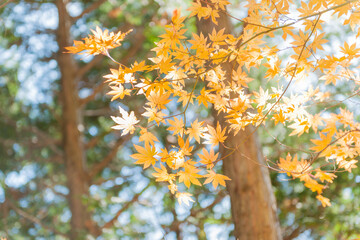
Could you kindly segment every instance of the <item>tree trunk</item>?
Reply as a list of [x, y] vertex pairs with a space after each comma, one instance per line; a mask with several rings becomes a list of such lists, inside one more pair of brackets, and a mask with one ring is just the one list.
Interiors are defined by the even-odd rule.
[[72, 45], [70, 41], [70, 30], [71, 24], [70, 17], [66, 9], [66, 0], [57, 0], [56, 3], [58, 11], [59, 17], [58, 35], [57, 39], [59, 48], [58, 62], [61, 74], [62, 111], [63, 145], [65, 153], [65, 164], [67, 180], [67, 184], [69, 189], [68, 199], [72, 216], [71, 219], [71, 226], [70, 239], [84, 239], [83, 234], [86, 234], [86, 228], [89, 223], [90, 216], [81, 198], [87, 194], [88, 187], [86, 181], [84, 163], [84, 154], [80, 132], [78, 128], [80, 123], [80, 118], [78, 102], [78, 92], [77, 79], [75, 78], [76, 68], [75, 62], [70, 54], [64, 54], [65, 47]]
[[[225, 142], [226, 146], [232, 148], [238, 147], [239, 149], [223, 160], [223, 173], [232, 179], [227, 182], [227, 189], [230, 195], [232, 216], [234, 224], [234, 234], [237, 240], [277, 240], [281, 239], [281, 232], [276, 213], [276, 201], [272, 189], [268, 169], [264, 167], [265, 163], [262, 154], [261, 149], [258, 143], [256, 133], [252, 134], [254, 128], [250, 126], [243, 131], [241, 131], [235, 136], [228, 136]], [[220, 14], [217, 27], [210, 19], [198, 21], [198, 31], [203, 33], [206, 37], [214, 27], [217, 31], [225, 28], [225, 33], [231, 33], [232, 27], [228, 17], [224, 14]], [[230, 63], [225, 63], [221, 66], [227, 73], [226, 77], [230, 80], [232, 67]], [[225, 127], [225, 119], [223, 115], [218, 115], [214, 112], [215, 120], [220, 122]], [[221, 146], [220, 149], [221, 156], [226, 156], [232, 151]]]

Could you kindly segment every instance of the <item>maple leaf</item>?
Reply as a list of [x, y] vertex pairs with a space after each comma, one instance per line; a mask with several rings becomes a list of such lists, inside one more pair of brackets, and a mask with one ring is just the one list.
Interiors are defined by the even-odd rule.
[[168, 185], [168, 188], [172, 194], [176, 194], [174, 193], [178, 191], [178, 186], [176, 184], [172, 183]]
[[166, 109], [165, 105], [171, 101], [169, 98], [170, 97], [170, 93], [163, 94], [159, 91], [151, 91], [149, 95], [150, 96], [147, 96], [148, 101], [150, 101], [146, 104], [152, 107], [152, 108], [156, 108], [161, 110], [162, 109]]
[[357, 166], [356, 165], [358, 161], [353, 159], [353, 160], [348, 161], [344, 160], [340, 162], [339, 163], [339, 168], [343, 168], [349, 172], [351, 172], [352, 168], [357, 168]]
[[115, 123], [119, 124], [114, 126], [113, 125], [112, 129], [121, 130], [123, 130], [121, 136], [128, 134], [130, 131], [130, 134], [133, 134], [135, 130], [135, 126], [139, 121], [135, 116], [134, 112], [132, 111], [129, 116], [129, 113], [119, 106], [119, 110], [122, 116], [123, 117], [117, 117], [111, 116], [111, 117]]
[[189, 202], [196, 202], [191, 198], [192, 194], [184, 192], [177, 192], [179, 193], [175, 193], [177, 194], [175, 195], [178, 200], [178, 203], [181, 205], [183, 203], [188, 206], [189, 206]]
[[84, 51], [90, 55], [107, 54], [108, 49], [110, 49], [121, 46], [121, 43], [124, 39], [126, 35], [132, 31], [132, 29], [125, 33], [117, 32], [119, 33], [109, 32], [107, 29], [103, 31], [97, 26], [96, 31], [92, 30], [93, 35], [89, 35], [87, 38], [83, 38], [84, 42], [80, 41], [74, 41], [74, 46], [64, 48], [69, 51], [67, 53], [79, 53]]
[[244, 72], [242, 71], [241, 67], [238, 67], [236, 71], [234, 70], [233, 69], [232, 76], [232, 80], [237, 82], [236, 83], [240, 86], [242, 86], [246, 88], [248, 83], [252, 81], [253, 79], [248, 77], [248, 75]]
[[122, 99], [127, 95], [131, 96], [131, 91], [129, 89], [125, 89], [122, 84], [118, 84], [117, 86], [111, 86], [109, 87], [113, 90], [107, 93], [109, 95], [114, 95], [111, 99], [111, 101], [113, 101], [119, 98]]
[[186, 73], [185, 75], [184, 69], [180, 68], [174, 68], [173, 66], [173, 70], [168, 73], [165, 77], [167, 79], [173, 80], [173, 82], [177, 82], [181, 84], [183, 86], [185, 86], [185, 79], [189, 78], [188, 77]]
[[200, 1], [190, 3], [193, 5], [191, 7], [187, 9], [187, 10], [191, 12], [189, 16], [189, 17], [196, 16], [197, 16], [199, 20], [202, 18], [208, 18], [211, 14], [211, 7], [203, 7]]
[[174, 120], [169, 119], [168, 121], [171, 126], [167, 128], [169, 131], [173, 131], [174, 132], [173, 135], [179, 134], [182, 137], [185, 131], [184, 127], [184, 123], [181, 117], [179, 120], [178, 118], [174, 118]]
[[138, 153], [132, 154], [131, 157], [137, 160], [135, 163], [136, 164], [141, 164], [145, 165], [143, 167], [144, 169], [150, 167], [148, 166], [153, 165], [155, 164], [157, 160], [155, 157], [157, 154], [156, 149], [154, 146], [150, 146], [147, 142], [145, 145], [145, 147], [137, 146], [139, 145], [134, 145], [134, 146]]
[[226, 130], [226, 126], [222, 131], [220, 125], [218, 121], [216, 129], [209, 125], [207, 126], [208, 132], [203, 135], [203, 138], [207, 141], [203, 142], [206, 144], [210, 144], [213, 146], [217, 145], [219, 143], [223, 143], [227, 137], [226, 135], [225, 137]]
[[298, 163], [297, 156], [292, 160], [292, 158], [290, 154], [288, 154], [284, 160], [284, 158], [280, 158], [278, 165], [280, 169], [284, 170], [284, 172], [286, 172], [288, 176], [291, 176], [292, 172], [295, 172], [297, 168]]
[[181, 150], [185, 156], [190, 156], [194, 146], [190, 146], [189, 139], [188, 137], [185, 142], [181, 137], [178, 137], [178, 144]]
[[157, 182], [162, 181], [166, 181], [171, 182], [175, 179], [175, 175], [173, 174], [168, 174], [168, 172], [164, 165], [161, 165], [161, 169], [156, 167], [154, 167], [156, 173], [151, 174], [156, 178], [156, 180]]
[[139, 64], [136, 60], [133, 65], [132, 63], [130, 70], [129, 68], [129, 72], [131, 72], [132, 73], [145, 71], [149, 69], [149, 66], [145, 65], [145, 61], [141, 61]]
[[201, 159], [200, 162], [201, 163], [205, 165], [206, 165], [207, 168], [210, 169], [214, 166], [213, 162], [215, 162], [217, 160], [219, 153], [214, 154], [214, 150], [212, 149], [211, 148], [209, 153], [204, 147], [203, 152], [203, 154], [198, 154], [199, 158]]
[[316, 197], [321, 203], [323, 207], [330, 206], [331, 206], [330, 200], [328, 198], [324, 197], [321, 195], [317, 195]]
[[166, 115], [166, 114], [155, 108], [148, 108], [144, 107], [146, 111], [141, 115], [147, 117], [148, 117], [148, 122], [154, 121], [158, 124], [165, 120], [163, 120]]
[[325, 43], [329, 41], [323, 38], [325, 34], [326, 33], [321, 33], [320, 35], [316, 36], [315, 37], [315, 38], [310, 46], [310, 47], [314, 52], [315, 54], [317, 49], [324, 50], [322, 46]]
[[204, 131], [205, 133], [206, 129], [207, 128], [203, 127], [202, 128], [203, 122], [198, 122], [198, 119], [195, 120], [195, 121], [191, 123], [191, 127], [187, 129], [186, 134], [190, 135], [189, 136], [189, 140], [193, 139], [193, 137], [196, 141], [196, 142], [200, 143], [200, 137], [202, 137]]
[[182, 106], [184, 107], [189, 104], [192, 103], [193, 103], [194, 97], [194, 95], [183, 90], [179, 90], [181, 91], [177, 91], [179, 92], [176, 94], [180, 96], [177, 102], [182, 102]]
[[354, 31], [356, 26], [359, 26], [360, 22], [360, 13], [358, 12], [354, 12], [350, 14], [349, 18], [344, 21], [344, 24], [349, 24], [352, 30]]
[[222, 29], [217, 32], [215, 28], [213, 28], [212, 32], [209, 36], [209, 39], [214, 43], [212, 44], [221, 45], [226, 45], [225, 40], [227, 38], [227, 34], [224, 34], [225, 28]]
[[276, 126], [279, 122], [284, 123], [286, 119], [286, 117], [285, 117], [283, 112], [281, 108], [280, 111], [277, 113], [273, 115], [273, 119], [275, 120], [275, 124]]
[[185, 171], [181, 171], [176, 174], [179, 176], [179, 182], [184, 182], [185, 186], [188, 188], [190, 187], [191, 183], [196, 185], [201, 186], [201, 184], [198, 179], [204, 177], [201, 175], [197, 174], [200, 170], [195, 167], [191, 166], [192, 165], [187, 165], [185, 169]]
[[324, 80], [326, 81], [325, 84], [332, 84], [336, 85], [338, 79], [339, 81], [340, 77], [338, 74], [334, 74], [333, 71], [328, 71], [326, 74], [319, 78], [320, 80]]
[[159, 141], [156, 137], [155, 135], [148, 131], [147, 130], [146, 128], [140, 127], [141, 129], [140, 133], [139, 142], [145, 141], [143, 142], [148, 143], [154, 146], [154, 142], [159, 142]]
[[225, 186], [225, 180], [231, 180], [230, 178], [226, 176], [221, 174], [217, 174], [213, 171], [212, 170], [208, 170], [208, 174], [204, 175], [206, 176], [203, 176], [207, 178], [204, 183], [205, 184], [211, 183], [212, 182], [213, 187], [216, 189], [218, 185], [219, 184], [223, 186]]
[[307, 178], [305, 182], [304, 186], [310, 189], [311, 191], [316, 192], [319, 194], [321, 194], [324, 188], [324, 185], [319, 184], [318, 182], [311, 178]]
[[198, 95], [197, 99], [199, 103], [199, 105], [202, 104], [206, 107], [208, 107], [208, 103], [210, 100], [208, 96], [208, 94], [206, 90], [204, 89], [206, 88], [203, 88], [200, 93], [200, 95]]
[[319, 152], [321, 152], [320, 157], [322, 156], [326, 156], [331, 153], [331, 148], [329, 148], [329, 146], [331, 142], [332, 138], [332, 134], [328, 133], [327, 135], [320, 133], [320, 140], [312, 139], [310, 140], [317, 146], [315, 146], [309, 149]]
[[303, 118], [299, 118], [301, 119], [295, 119], [294, 123], [288, 126], [290, 128], [294, 129], [293, 132], [291, 132], [289, 136], [292, 136], [297, 134], [299, 136], [303, 134], [304, 132], [308, 132], [311, 126], [308, 120], [309, 119]]
[[344, 47], [340, 47], [342, 53], [346, 54], [351, 57], [355, 57], [360, 51], [360, 49], [358, 48], [356, 48], [356, 43], [355, 43], [350, 46], [349, 45], [346, 41], [344, 44]]
[[231, 4], [226, 0], [211, 0], [212, 3], [214, 3], [216, 8], [219, 8], [223, 10], [226, 10], [225, 6]]
[[328, 173], [320, 170], [321, 169], [317, 169], [317, 171], [314, 177], [317, 178], [319, 178], [321, 182], [328, 181], [326, 182], [332, 183], [334, 178], [336, 178], [336, 175], [332, 173]]
[[174, 170], [179, 169], [179, 168], [184, 166], [185, 160], [185, 156], [183, 151], [181, 150], [179, 151], [173, 151], [169, 154], [167, 162], [170, 167]]

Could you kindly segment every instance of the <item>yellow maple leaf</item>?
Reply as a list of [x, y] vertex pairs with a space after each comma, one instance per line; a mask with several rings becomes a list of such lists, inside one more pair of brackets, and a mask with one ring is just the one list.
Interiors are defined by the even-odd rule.
[[208, 96], [208, 92], [204, 89], [206, 88], [203, 88], [200, 93], [197, 97], [197, 99], [199, 103], [199, 105], [202, 104], [206, 107], [208, 107], [208, 104], [210, 100]]
[[209, 133], [205, 133], [203, 137], [206, 141], [203, 143], [208, 144], [212, 144], [210, 145], [215, 146], [219, 143], [223, 143], [227, 137], [226, 135], [225, 137], [226, 131], [226, 126], [222, 131], [220, 125], [218, 121], [216, 129], [209, 125], [207, 126], [208, 132]]
[[156, 108], [148, 108], [144, 107], [145, 111], [146, 110], [142, 115], [143, 116], [148, 117], [148, 122], [154, 121], [158, 124], [164, 121], [164, 117], [167, 115]]
[[189, 139], [188, 137], [185, 142], [181, 137], [178, 137], [178, 143], [179, 147], [185, 156], [190, 156], [194, 146], [190, 146]]
[[317, 152], [321, 152], [320, 157], [323, 156], [329, 156], [327, 155], [331, 153], [331, 148], [329, 148], [332, 138], [332, 136], [329, 132], [327, 135], [320, 133], [320, 140], [315, 139], [311, 139], [311, 141], [317, 146], [315, 146], [309, 149]]
[[226, 176], [221, 174], [217, 174], [213, 171], [212, 170], [208, 170], [208, 174], [204, 175], [206, 176], [203, 176], [207, 178], [204, 183], [205, 184], [211, 183], [212, 182], [213, 187], [216, 189], [218, 185], [219, 184], [223, 186], [225, 186], [225, 180], [231, 180], [230, 178]]
[[346, 41], [344, 44], [344, 47], [340, 47], [341, 50], [339, 51], [350, 56], [351, 57], [356, 57], [356, 56], [360, 51], [360, 49], [356, 47], [356, 43], [355, 43], [350, 46], [349, 45]]
[[74, 53], [72, 54], [80, 53], [84, 51], [91, 55], [95, 55], [102, 54], [106, 55], [108, 50], [116, 47], [121, 46], [121, 42], [123, 41], [125, 37], [131, 30], [125, 33], [117, 32], [119, 33], [109, 32], [107, 29], [103, 31], [97, 26], [95, 31], [91, 30], [93, 34], [88, 36], [88, 37], [83, 39], [85, 42], [79, 41], [74, 41], [74, 46], [67, 47], [64, 49], [68, 50], [68, 53]]
[[247, 74], [243, 71], [242, 70], [240, 66], [239, 66], [236, 71], [234, 70], [233, 69], [232, 76], [232, 80], [236, 82], [238, 85], [246, 88], [248, 83], [252, 81], [254, 79], [250, 78], [249, 78], [248, 74]]
[[111, 99], [111, 101], [113, 101], [119, 98], [122, 99], [127, 95], [131, 96], [130, 95], [131, 91], [129, 89], [125, 89], [122, 84], [118, 84], [117, 86], [111, 86], [109, 87], [113, 90], [107, 93], [107, 95], [114, 95]]
[[308, 188], [312, 191], [315, 192], [315, 191], [319, 194], [321, 194], [324, 188], [324, 185], [319, 184], [317, 181], [309, 177], [310, 178], [306, 178], [306, 180], [304, 184], [304, 186]]
[[193, 139], [193, 137], [196, 141], [196, 142], [200, 143], [200, 137], [202, 137], [204, 131], [205, 133], [206, 129], [205, 127], [202, 127], [203, 122], [198, 122], [198, 119], [195, 120], [195, 121], [191, 123], [191, 127], [187, 129], [186, 134], [190, 135], [189, 136], [189, 140]]
[[225, 40], [227, 38], [227, 34], [224, 34], [225, 28], [222, 29], [217, 32], [215, 28], [213, 28], [212, 32], [209, 36], [209, 39], [214, 43], [212, 44], [221, 45], [226, 45]]
[[154, 134], [153, 134], [146, 129], [147, 128], [140, 127], [141, 129], [140, 133], [139, 142], [145, 141], [143, 142], [148, 143], [154, 146], [154, 142], [159, 142], [159, 141]]
[[326, 182], [332, 183], [334, 178], [336, 178], [336, 175], [332, 173], [328, 173], [320, 170], [321, 169], [317, 169], [317, 171], [314, 177], [317, 178], [319, 178], [321, 182], [328, 181]]
[[184, 182], [185, 186], [188, 188], [190, 187], [191, 183], [196, 185], [201, 186], [201, 184], [198, 179], [204, 177], [201, 175], [197, 174], [200, 170], [193, 166], [189, 165], [187, 165], [184, 171], [181, 171], [176, 174], [179, 176], [179, 182]]
[[340, 161], [339, 164], [339, 168], [343, 168], [349, 172], [351, 172], [352, 168], [357, 168], [356, 163], [357, 165], [358, 160], [353, 160], [355, 159], [348, 161], [344, 160]]
[[174, 120], [169, 119], [168, 121], [171, 126], [167, 128], [167, 130], [172, 131], [173, 131], [173, 135], [179, 134], [182, 137], [185, 131], [184, 127], [184, 123], [181, 117], [180, 119], [179, 119], [175, 117]]
[[211, 2], [215, 4], [215, 8], [217, 9], [219, 8], [223, 10], [226, 10], [225, 6], [231, 4], [226, 0], [211, 0]]
[[279, 122], [284, 123], [286, 119], [286, 118], [281, 108], [280, 111], [277, 113], [273, 115], [273, 118], [275, 122], [275, 124], [276, 126]]
[[178, 186], [176, 184], [172, 183], [168, 185], [168, 188], [172, 194], [173, 194], [178, 191]]
[[155, 164], [157, 160], [155, 157], [157, 154], [156, 149], [154, 146], [150, 146], [147, 142], [145, 145], [145, 147], [137, 146], [139, 145], [134, 145], [134, 146], [138, 153], [132, 154], [131, 157], [137, 160], [135, 163], [136, 164], [141, 164], [145, 165], [143, 167], [144, 169], [150, 167], [148, 166], [153, 165]]
[[157, 183], [158, 182], [165, 181], [171, 182], [175, 179], [175, 175], [173, 174], [168, 174], [167, 170], [164, 165], [161, 165], [161, 169], [156, 167], [154, 167], [156, 173], [151, 174], [156, 178]]
[[330, 206], [331, 206], [330, 200], [328, 198], [324, 197], [320, 194], [315, 197], [321, 202], [323, 207]]
[[189, 16], [190, 17], [191, 17], [196, 15], [200, 21], [201, 18], [207, 18], [211, 15], [211, 11], [212, 11], [211, 7], [207, 7], [203, 6], [202, 5], [201, 1], [197, 1], [190, 4], [193, 5], [189, 8], [187, 10], [191, 12]]
[[298, 162], [296, 154], [293, 160], [289, 152], [284, 160], [284, 158], [280, 158], [279, 163], [277, 163], [277, 164], [282, 171], [283, 169], [285, 173], [286, 172], [288, 176], [291, 176], [292, 172], [295, 172], [297, 168]]
[[204, 164], [209, 169], [213, 168], [214, 164], [212, 163], [215, 162], [217, 160], [219, 153], [214, 154], [214, 150], [212, 149], [211, 148], [209, 152], [204, 148], [202, 152], [204, 153], [202, 154], [198, 154], [198, 155], [200, 159], [200, 163]]
[[170, 93], [163, 94], [159, 91], [151, 91], [149, 95], [147, 98], [148, 102], [146, 104], [153, 108], [162, 109], [166, 109], [165, 105], [171, 101], [169, 98], [170, 97]]
[[292, 136], [297, 134], [299, 136], [303, 134], [304, 132], [308, 132], [311, 126], [307, 118], [301, 118], [299, 119], [295, 119], [294, 123], [288, 126], [290, 128], [294, 129], [293, 132], [291, 132], [289, 136]]
[[359, 26], [360, 22], [360, 13], [358, 12], [352, 12], [349, 17], [349, 18], [344, 21], [344, 24], [349, 24], [352, 30], [354, 31], [356, 26]]

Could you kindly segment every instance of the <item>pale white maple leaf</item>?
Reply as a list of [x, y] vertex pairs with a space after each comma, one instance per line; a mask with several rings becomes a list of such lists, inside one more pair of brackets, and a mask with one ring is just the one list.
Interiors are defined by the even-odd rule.
[[128, 133], [133, 134], [135, 130], [135, 126], [139, 121], [136, 117], [133, 110], [130, 114], [126, 111], [123, 108], [119, 107], [120, 114], [123, 116], [119, 117], [110, 116], [117, 125], [113, 126], [112, 129], [121, 130], [123, 130], [121, 136], [128, 134]]
[[176, 196], [180, 205], [183, 203], [187, 205], [188, 206], [189, 206], [189, 202], [196, 202], [191, 198], [192, 194], [184, 192], [179, 192], [175, 194], [177, 195]]

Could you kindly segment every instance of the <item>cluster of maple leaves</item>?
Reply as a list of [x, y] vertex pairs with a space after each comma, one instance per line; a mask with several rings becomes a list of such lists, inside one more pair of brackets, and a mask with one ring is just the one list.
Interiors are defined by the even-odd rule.
[[[127, 111], [120, 107], [120, 116], [112, 118], [116, 124], [113, 128], [122, 131], [122, 135], [139, 132], [139, 143], [134, 146], [136, 150], [132, 157], [145, 168], [152, 166], [156, 172], [152, 174], [159, 182], [167, 182], [171, 193], [175, 194], [179, 201], [188, 204], [191, 200], [191, 194], [185, 191], [180, 191], [178, 186], [181, 182], [188, 188], [192, 185], [212, 184], [216, 189], [219, 184], [225, 186], [225, 180], [231, 180], [226, 176], [218, 173], [213, 169], [217, 163], [225, 158], [214, 151], [214, 147], [220, 144], [226, 145], [226, 139], [229, 134], [236, 134], [248, 125], [254, 125], [256, 129], [265, 124], [281, 124], [292, 130], [290, 136], [295, 135], [299, 136], [310, 131], [318, 132], [320, 139], [312, 139], [314, 146], [310, 148], [306, 159], [298, 159], [297, 155], [288, 154], [286, 158], [280, 158], [271, 168], [281, 172], [285, 172], [294, 179], [301, 179], [306, 187], [317, 193], [317, 199], [325, 206], [330, 206], [330, 200], [322, 195], [324, 189], [332, 182], [338, 172], [355, 168], [360, 151], [360, 124], [354, 120], [353, 114], [345, 109], [338, 108], [336, 113], [329, 114], [328, 108], [316, 113], [311, 113], [310, 106], [320, 102], [325, 102], [331, 98], [331, 94], [310, 86], [307, 91], [289, 95], [287, 91], [292, 83], [306, 80], [316, 70], [318, 85], [335, 85], [339, 81], [350, 81], [354, 86], [354, 93], [349, 98], [359, 94], [360, 78], [354, 65], [360, 56], [360, 49], [355, 44], [343, 43], [339, 54], [332, 54], [325, 52], [323, 47], [328, 41], [323, 26], [327, 23], [321, 18], [327, 14], [339, 18], [359, 36], [360, 12], [360, 0], [315, 0], [296, 2], [292, 0], [248, 0], [246, 6], [248, 13], [247, 17], [239, 19], [226, 12], [225, 6], [230, 4], [225, 0], [200, 0], [192, 3], [189, 17], [182, 17], [180, 11], [175, 11], [170, 24], [166, 25], [165, 32], [152, 50], [156, 56], [127, 67], [117, 62], [110, 56], [108, 50], [119, 46], [127, 33], [103, 31], [99, 28], [83, 41], [75, 41], [75, 46], [66, 48], [70, 53], [104, 54], [118, 64], [118, 69], [110, 69], [111, 74], [104, 76], [111, 89], [112, 100], [123, 99], [128, 96], [145, 95], [146, 101], [142, 115], [147, 120], [147, 124], [141, 124], [134, 111]], [[241, 36], [225, 34], [225, 29], [212, 31], [208, 36], [193, 33], [191, 38], [187, 37], [184, 21], [194, 16], [200, 19], [211, 18], [216, 25], [221, 12], [245, 24]], [[189, 105], [212, 107], [219, 113], [225, 114], [227, 121], [226, 125], [218, 123], [211, 125], [198, 118], [191, 122], [187, 121], [186, 115]], [[248, 84], [254, 80], [247, 75], [251, 68], [259, 68], [262, 65], [266, 68], [265, 79], [276, 82], [281, 86], [268, 89], [259, 88], [255, 91], [248, 91]], [[167, 147], [159, 147], [155, 129], [160, 126], [166, 126], [168, 131], [176, 138], [177, 144]], [[281, 51], [289, 51], [289, 56], [284, 63], [280, 56]], [[182, 106], [182, 111], [173, 114], [174, 103]], [[223, 67], [223, 63], [232, 64], [231, 73]], [[193, 153], [195, 148], [199, 148], [203, 151], [195, 157]], [[276, 44], [270, 42], [271, 38], [276, 38]], [[337, 107], [342, 102], [338, 102], [331, 107]], [[281, 50], [279, 46], [290, 46]], [[205, 177], [204, 183], [198, 180]], [[279, 44], [279, 37], [283, 42]]]

